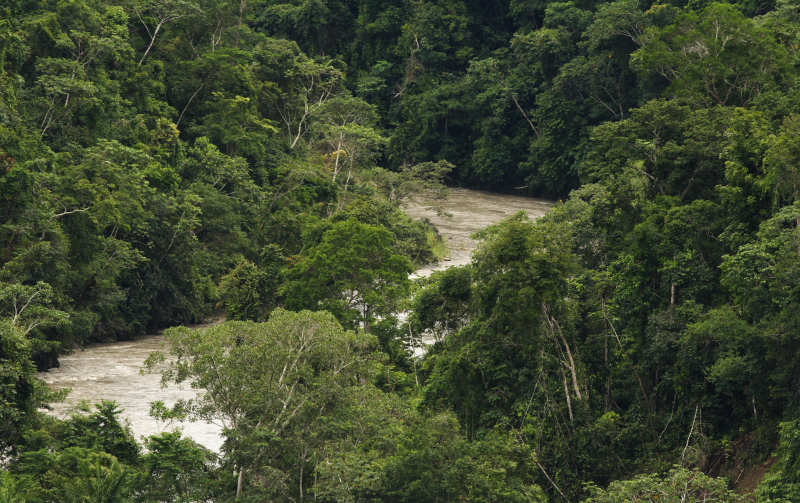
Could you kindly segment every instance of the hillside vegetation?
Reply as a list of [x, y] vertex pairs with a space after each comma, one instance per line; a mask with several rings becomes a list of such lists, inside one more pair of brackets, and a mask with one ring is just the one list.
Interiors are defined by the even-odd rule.
[[[800, 500], [800, 120], [800, 4], [796, 0], [662, 3], [513, 0], [6, 0], [0, 7], [0, 503], [229, 501], [418, 502], [790, 502]], [[58, 355], [91, 342], [125, 339], [167, 327], [174, 359], [154, 354], [146, 365], [169, 381], [205, 389], [196, 401], [152, 405], [159, 419], [217, 420], [225, 425], [223, 452], [216, 456], [175, 431], [136, 441], [110, 401], [59, 421], [38, 411], [64, 396], [50, 393], [35, 372], [57, 364]], [[562, 199], [550, 214], [534, 222], [521, 213], [484, 231], [472, 263], [412, 283], [408, 273], [442, 253], [441, 238], [430, 223], [411, 220], [401, 209], [411, 201], [437, 208], [450, 185]], [[230, 322], [201, 331], [179, 328], [224, 308]], [[437, 340], [422, 359], [411, 355], [421, 337]]]

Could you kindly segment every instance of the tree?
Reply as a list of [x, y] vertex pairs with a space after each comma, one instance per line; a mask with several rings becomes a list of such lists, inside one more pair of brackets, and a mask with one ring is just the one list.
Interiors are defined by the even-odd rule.
[[290, 148], [294, 149], [309, 130], [309, 122], [328, 100], [340, 94], [344, 75], [341, 65], [338, 61], [327, 58], [313, 59], [300, 52], [296, 44], [277, 40], [270, 40], [254, 53], [260, 64], [255, 73], [268, 81], [278, 83], [279, 87], [273, 91], [269, 104], [273, 107], [285, 130]]
[[777, 136], [770, 144], [769, 148], [764, 154], [765, 181], [772, 190], [776, 206], [783, 202], [794, 202], [800, 200], [800, 172], [798, 168], [800, 149], [797, 138], [800, 131], [800, 116], [789, 116], [785, 120]]
[[741, 246], [735, 254], [726, 255], [720, 267], [723, 273], [721, 282], [749, 319], [757, 321], [782, 312], [798, 301], [798, 271], [795, 265], [800, 244], [800, 202], [782, 208], [770, 219], [763, 222], [758, 233], [758, 239]]
[[134, 483], [140, 448], [129, 428], [120, 422], [121, 411], [115, 402], [103, 401], [91, 415], [73, 412], [67, 420], [40, 421], [37, 430], [28, 433], [37, 440], [24, 442], [22, 451], [12, 464], [12, 471], [31, 482], [30, 501], [38, 502], [99, 503], [128, 503], [135, 490]]
[[682, 99], [703, 101], [717, 105], [734, 105], [745, 106], [758, 96], [770, 90], [780, 88], [788, 82], [789, 62], [786, 49], [775, 41], [773, 34], [747, 18], [732, 4], [713, 3], [699, 13], [689, 12], [680, 15], [673, 24], [663, 29], [651, 28], [646, 35], [644, 46], [632, 55], [632, 61], [645, 73], [655, 73], [663, 77], [669, 84], [667, 91]]
[[449, 333], [431, 361], [431, 374], [425, 387], [425, 401], [431, 406], [449, 406], [455, 411], [470, 437], [484, 435], [500, 423], [517, 424], [520, 400], [530, 403], [538, 399], [544, 415], [552, 410], [555, 416], [548, 419], [574, 421], [585, 403], [588, 383], [583, 370], [574, 320], [576, 306], [571, 293], [570, 278], [579, 271], [572, 249], [571, 233], [562, 225], [552, 222], [532, 222], [522, 212], [490, 228], [480, 235], [486, 239], [474, 253], [471, 274], [472, 286], [468, 295], [464, 294], [464, 271], [448, 273], [438, 278], [440, 291], [449, 279], [448, 296], [437, 303], [450, 301], [452, 308], [438, 310], [436, 302], [420, 312], [420, 320], [436, 330], [464, 324], [457, 302], [458, 297], [470, 299], [467, 321], [456, 333]]
[[212, 103], [208, 106], [209, 112], [203, 116], [203, 125], [192, 128], [197, 132], [208, 136], [214, 140], [216, 144], [225, 146], [226, 153], [231, 157], [242, 155], [252, 158], [258, 158], [266, 155], [271, 136], [280, 131], [272, 125], [272, 121], [261, 118], [255, 105], [249, 97], [237, 96], [228, 99], [223, 92], [214, 92]]
[[58, 325], [64, 323], [68, 317], [66, 313], [52, 308], [54, 293], [52, 287], [44, 282], [39, 282], [33, 286], [16, 283], [8, 284], [0, 282], [0, 315], [8, 324], [19, 329], [24, 336], [32, 336], [32, 331]]
[[[148, 45], [138, 64], [141, 66], [144, 62], [152, 49], [160, 30], [167, 24], [178, 19], [195, 14], [199, 13], [199, 7], [193, 2], [185, 0], [145, 0], [140, 3], [134, 1], [132, 8], [146, 31], [150, 40]], [[152, 19], [153, 26], [152, 30], [143, 17], [143, 15]]]
[[446, 161], [438, 161], [436, 162], [426, 162], [411, 166], [404, 166], [398, 171], [391, 171], [380, 168], [375, 168], [367, 174], [366, 178], [376, 185], [390, 203], [397, 205], [406, 205], [412, 202], [429, 206], [439, 213], [443, 212], [441, 205], [447, 198], [450, 192], [445, 183], [448, 175], [456, 166]]
[[800, 432], [797, 420], [780, 423], [779, 428], [779, 444], [776, 455], [777, 461], [761, 481], [755, 492], [758, 503], [788, 503], [797, 499], [800, 494], [800, 480], [798, 480], [798, 465], [800, 450]]
[[36, 376], [36, 368], [32, 359], [36, 352], [53, 349], [54, 344], [43, 339], [41, 330], [66, 323], [68, 314], [52, 307], [54, 292], [50, 285], [42, 282], [32, 285], [0, 282], [0, 434], [0, 448], [9, 449], [19, 442], [25, 430], [34, 422], [37, 409], [46, 406], [49, 400], [57, 400], [63, 393], [51, 394], [45, 383]]
[[[607, 123], [595, 129], [592, 134], [593, 146], [581, 166], [581, 176], [585, 182], [601, 182], [613, 192], [618, 208], [635, 199], [651, 199], [658, 195], [674, 196], [685, 201], [702, 198], [711, 200], [715, 198], [714, 188], [724, 179], [724, 164], [719, 158], [719, 152], [724, 146], [724, 133], [733, 110], [721, 107], [693, 112], [690, 107], [673, 101], [653, 100], [632, 111], [629, 119], [613, 123]], [[611, 224], [616, 219], [608, 219]]]
[[442, 238], [430, 222], [423, 220], [416, 220], [411, 217], [395, 204], [376, 196], [368, 197], [360, 196], [354, 196], [346, 207], [340, 211], [331, 219], [334, 223], [345, 221], [354, 218], [364, 224], [385, 228], [393, 234], [393, 245], [396, 253], [405, 256], [415, 265], [424, 265], [432, 262], [439, 258], [434, 253], [433, 247], [440, 243]]
[[141, 461], [144, 473], [143, 485], [139, 486], [140, 501], [158, 503], [164, 502], [187, 503], [208, 498], [210, 491], [208, 478], [213, 469], [215, 455], [189, 438], [182, 438], [180, 430], [149, 437], [144, 441], [148, 452], [142, 456]]
[[[42, 138], [46, 137], [58, 141], [63, 141], [65, 136], [78, 140], [83, 120], [87, 119], [93, 109], [113, 101], [113, 97], [105, 93], [102, 65], [110, 59], [123, 58], [131, 49], [126, 39], [129, 18], [122, 7], [71, 1], [62, 3], [51, 13], [35, 15], [28, 20], [30, 33], [35, 33], [43, 44], [47, 56], [34, 58], [36, 88], [32, 89], [33, 99], [21, 104], [31, 111]], [[60, 135], [53, 130], [61, 127]]]
[[93, 452], [77, 448], [69, 448], [56, 459], [57, 467], [50, 476], [54, 487], [52, 491], [52, 500], [67, 503], [93, 503], [97, 502], [120, 503], [125, 503], [133, 491], [130, 483], [132, 474], [130, 470], [115, 459], [112, 455]]
[[30, 486], [23, 481], [18, 479], [11, 474], [5, 471], [0, 471], [0, 503], [26, 503], [26, 492], [27, 494]]
[[468, 441], [453, 416], [445, 413], [422, 416], [395, 403], [388, 397], [372, 397], [373, 402], [383, 404], [384, 410], [375, 410], [368, 401], [353, 410], [354, 416], [345, 432], [353, 435], [360, 429], [359, 442], [348, 442], [347, 436], [330, 444], [323, 463], [318, 468], [318, 480], [314, 493], [325, 501], [344, 503], [360, 501], [391, 501], [400, 503], [453, 501], [535, 503], [546, 501], [544, 493], [532, 480], [531, 462], [536, 456], [525, 445], [521, 445], [513, 435], [497, 431], [480, 441]]
[[328, 163], [332, 163], [332, 179], [334, 183], [346, 164], [348, 168], [344, 191], [346, 192], [352, 176], [354, 168], [360, 166], [374, 156], [376, 150], [388, 141], [375, 131], [375, 124], [378, 118], [376, 107], [358, 98], [349, 96], [338, 96], [328, 100], [313, 113], [314, 123], [312, 128], [316, 129], [325, 148], [325, 155], [328, 159]]
[[[267, 322], [260, 324], [249, 322], [229, 322], [203, 330], [192, 330], [184, 327], [170, 329], [164, 335], [173, 342], [171, 351], [178, 359], [168, 363], [162, 374], [164, 382], [187, 383], [202, 391], [197, 398], [178, 404], [178, 408], [187, 411], [191, 418], [222, 422], [226, 438], [223, 448], [237, 471], [236, 495], [250, 494], [278, 501], [288, 500], [286, 495], [298, 495], [302, 500], [312, 475], [316, 433], [323, 416], [334, 413], [340, 393], [350, 387], [363, 385], [373, 363], [371, 348], [376, 341], [368, 334], [345, 331], [330, 313], [306, 311], [295, 313], [279, 309], [274, 311]], [[164, 359], [164, 355], [153, 354], [147, 362], [152, 368]]]
[[241, 260], [230, 273], [221, 279], [220, 286], [220, 292], [224, 299], [228, 320], [242, 320], [263, 321], [277, 305], [276, 292], [283, 280], [281, 269], [284, 258], [279, 249], [273, 245], [262, 251], [262, 257], [266, 258], [266, 268], [262, 269], [247, 260]]
[[345, 325], [356, 326], [360, 323], [367, 332], [375, 316], [385, 316], [395, 311], [398, 302], [408, 290], [410, 283], [408, 276], [413, 270], [407, 257], [395, 253], [392, 234], [385, 228], [361, 223], [352, 218], [334, 224], [323, 236], [321, 242], [307, 251], [286, 273], [287, 281], [280, 291], [285, 298], [287, 307], [293, 309], [327, 309], [334, 313]]
[[468, 267], [451, 267], [441, 271], [436, 271], [429, 277], [419, 281], [422, 288], [413, 296], [410, 322], [411, 328], [419, 334], [432, 335], [436, 341], [444, 340], [448, 335], [455, 334], [472, 319], [472, 270]]
[[596, 486], [589, 487], [592, 496], [583, 503], [617, 503], [640, 502], [678, 503], [688, 501], [724, 503], [733, 503], [741, 501], [746, 501], [745, 496], [739, 496], [727, 488], [727, 482], [723, 479], [714, 479], [697, 470], [689, 470], [682, 468], [673, 468], [663, 478], [656, 475], [642, 475], [627, 481], [618, 481], [612, 482], [608, 489], [604, 490]]

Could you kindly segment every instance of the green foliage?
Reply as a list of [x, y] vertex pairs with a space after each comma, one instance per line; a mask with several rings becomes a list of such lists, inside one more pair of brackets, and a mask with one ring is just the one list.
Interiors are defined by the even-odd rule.
[[593, 495], [585, 503], [648, 502], [670, 502], [697, 501], [730, 502], [745, 501], [745, 499], [729, 490], [724, 480], [711, 478], [698, 471], [687, 470], [682, 468], [676, 468], [669, 471], [663, 479], [656, 475], [640, 476], [628, 481], [613, 482], [606, 491], [597, 487], [589, 487]]
[[575, 350], [574, 304], [570, 299], [570, 279], [580, 270], [571, 251], [572, 246], [569, 230], [559, 224], [531, 222], [523, 212], [486, 230], [484, 235], [486, 239], [475, 253], [471, 270], [453, 270], [433, 278], [433, 284], [415, 300], [421, 309], [416, 320], [422, 330], [438, 331], [459, 330], [446, 336], [441, 349], [431, 360], [431, 374], [425, 388], [426, 402], [450, 407], [458, 414], [470, 435], [486, 433], [499, 423], [517, 425], [517, 408], [540, 388], [543, 378], [555, 377], [554, 384], [557, 391], [562, 378], [570, 383], [566, 393], [563, 413], [572, 417], [574, 413], [572, 401], [580, 402], [585, 391], [584, 375]]
[[798, 442], [798, 425], [796, 420], [779, 424], [780, 441], [776, 455], [778, 460], [761, 482], [756, 491], [757, 501], [767, 503], [781, 503], [795, 500], [800, 490], [798, 478], [798, 454], [800, 446]]
[[739, 248], [736, 254], [725, 256], [721, 268], [723, 272], [722, 282], [730, 291], [733, 297], [751, 319], [758, 320], [767, 315], [784, 310], [796, 301], [796, 259], [798, 232], [798, 218], [800, 218], [800, 207], [796, 204], [780, 209], [771, 219], [762, 223], [758, 233], [758, 239]]
[[436, 260], [433, 254], [430, 234], [434, 233], [434, 240], [441, 242], [441, 237], [430, 222], [415, 220], [408, 215], [389, 200], [385, 200], [379, 197], [362, 197], [354, 200], [345, 208], [333, 217], [331, 221], [340, 222], [354, 218], [361, 223], [373, 226], [384, 227], [392, 233], [394, 248], [397, 254], [406, 256], [413, 264], [420, 265], [426, 264]]
[[276, 292], [283, 279], [281, 269], [284, 258], [278, 246], [268, 245], [262, 252], [261, 256], [264, 267], [260, 268], [254, 264], [245, 260], [241, 262], [226, 276], [221, 279], [220, 286], [220, 293], [225, 299], [225, 304], [228, 320], [243, 320], [260, 321], [266, 318], [271, 310], [276, 307]]
[[446, 199], [449, 194], [449, 188], [443, 183], [447, 176], [455, 167], [446, 161], [420, 163], [414, 166], [405, 166], [398, 172], [389, 171], [379, 168], [375, 169], [370, 177], [376, 185], [378, 189], [390, 203], [399, 204], [406, 204], [411, 201], [420, 204], [430, 203], [431, 207], [441, 211], [438, 203]]
[[[341, 423], [340, 438], [331, 441], [324, 453], [324, 462], [320, 464], [314, 494], [324, 501], [339, 502], [364, 501], [508, 501], [533, 502], [546, 501], [543, 491], [532, 483], [530, 464], [533, 455], [527, 447], [518, 444], [512, 436], [498, 432], [479, 442], [469, 442], [459, 430], [457, 421], [448, 414], [420, 416], [394, 398], [385, 395], [364, 397], [364, 401], [355, 403], [347, 413], [352, 414], [352, 421]], [[353, 442], [352, 432], [361, 430], [363, 441]]]
[[9, 273], [13, 270], [13, 266], [2, 270], [5, 281], [0, 281], [0, 417], [2, 421], [2, 447], [6, 449], [13, 448], [19, 440], [25, 429], [35, 422], [36, 409], [45, 405], [47, 401], [57, 397], [48, 392], [46, 386], [35, 374], [37, 368], [32, 360], [36, 352], [52, 350], [55, 344], [44, 340], [42, 330], [63, 325], [68, 317], [67, 313], [53, 308], [54, 294], [52, 286], [41, 281], [33, 285], [22, 284]]
[[86, 415], [75, 412], [67, 421], [50, 420], [42, 422], [39, 430], [29, 432], [24, 442], [21, 455], [12, 461], [11, 468], [28, 485], [27, 502], [129, 502], [134, 490], [133, 483], [136, 473], [134, 466], [139, 462], [139, 447], [129, 429], [120, 423], [120, 411], [115, 403], [105, 401], [97, 405], [97, 412]]
[[542, 502], [547, 500], [540, 488], [531, 483], [530, 468], [527, 464], [531, 458], [530, 451], [517, 443], [513, 437], [500, 434], [490, 436], [483, 441], [471, 442], [457, 434], [453, 419], [446, 416], [435, 416], [426, 420], [400, 440], [396, 457], [387, 461], [387, 492], [396, 501], [406, 502], [417, 501], [450, 501], [457, 500], [475, 502]]
[[5, 471], [0, 471], [0, 502], [5, 503], [26, 503], [27, 499], [26, 494], [30, 486], [23, 481], [15, 477], [11, 474]]
[[386, 228], [360, 223], [354, 218], [335, 223], [322, 237], [321, 242], [299, 258], [298, 263], [286, 272], [287, 280], [280, 293], [286, 298], [286, 306], [292, 309], [326, 309], [335, 314], [341, 322], [349, 326], [363, 324], [366, 332], [376, 316], [386, 315], [394, 311], [400, 298], [407, 292], [410, 285], [408, 276], [413, 270], [407, 257], [395, 253], [393, 235]]
[[427, 278], [418, 281], [422, 288], [415, 294], [412, 304], [412, 315], [411, 326], [416, 332], [431, 335], [438, 341], [443, 340], [446, 336], [457, 333], [470, 319], [472, 294], [472, 274], [470, 269], [466, 267], [452, 267], [441, 271], [437, 271]]
[[140, 501], [149, 502], [173, 501], [182, 503], [207, 499], [210, 492], [208, 485], [208, 474], [213, 468], [214, 455], [206, 449], [188, 438], [182, 438], [179, 430], [152, 436], [146, 439], [145, 446], [148, 452], [142, 456], [143, 476], [138, 490]]
[[688, 12], [678, 17], [674, 24], [661, 30], [653, 29], [648, 32], [643, 47], [631, 56], [633, 61], [644, 72], [657, 74], [669, 82], [668, 93], [690, 101], [698, 100], [711, 104], [725, 106], [744, 106], [760, 95], [785, 84], [789, 70], [789, 59], [785, 48], [775, 41], [771, 32], [759, 27], [732, 5], [714, 2], [699, 13]]
[[81, 503], [98, 503], [102, 502], [119, 503], [128, 501], [132, 491], [129, 478], [133, 474], [113, 456], [109, 454], [76, 447], [70, 447], [57, 454], [42, 457], [37, 461], [45, 463], [49, 467], [42, 475], [44, 490], [30, 501]]
[[[172, 351], [176, 358], [163, 373], [164, 382], [189, 382], [193, 387], [205, 390], [197, 398], [179, 405], [196, 418], [221, 420], [225, 427], [226, 442], [223, 449], [238, 472], [237, 496], [243, 492], [243, 482], [247, 481], [246, 495], [283, 501], [288, 500], [298, 486], [301, 495], [313, 472], [314, 452], [325, 438], [319, 431], [347, 398], [350, 388], [366, 386], [376, 361], [370, 349], [376, 340], [368, 334], [345, 331], [330, 313], [306, 311], [295, 313], [280, 309], [274, 311], [266, 323], [230, 322], [204, 330], [170, 329], [166, 335], [172, 342]], [[164, 356], [152, 355], [149, 363], [156, 364]]]
[[[765, 501], [797, 500], [794, 460], [800, 338], [798, 255], [798, 11], [796, 1], [719, 3], [488, 1], [125, 0], [12, 1], [0, 6], [0, 453], [0, 500], [17, 501], [392, 501], [588, 501], [736, 500], [722, 481], [696, 472], [755, 430], [772, 439], [783, 422], [777, 463], [757, 493]], [[176, 356], [163, 377], [202, 388], [199, 399], [171, 407], [154, 403], [156, 416], [225, 420], [225, 448], [218, 459], [175, 432], [145, 439], [145, 454], [109, 402], [90, 414], [55, 421], [36, 412], [54, 398], [34, 371], [54, 364], [60, 351], [197, 321], [215, 306], [225, 306], [231, 322], [205, 331], [169, 330]], [[519, 214], [483, 232], [471, 265], [434, 274], [414, 288], [408, 278], [414, 264], [431, 262], [440, 239], [430, 223], [413, 221], [400, 208], [412, 202], [439, 210], [450, 184], [569, 199], [536, 223]], [[437, 341], [422, 358], [409, 351], [420, 339]], [[724, 474], [741, 459], [714, 465]]]

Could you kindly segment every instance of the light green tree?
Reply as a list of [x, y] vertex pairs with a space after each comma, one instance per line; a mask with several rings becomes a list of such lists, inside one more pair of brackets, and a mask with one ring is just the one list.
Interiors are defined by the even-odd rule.
[[9, 473], [5, 471], [0, 471], [0, 503], [25, 503], [28, 501], [26, 495], [28, 492], [28, 484]]
[[732, 4], [713, 3], [700, 12], [689, 11], [679, 16], [673, 24], [663, 29], [651, 28], [639, 39], [643, 46], [631, 56], [633, 66], [638, 66], [644, 74], [658, 74], [669, 82], [668, 92], [685, 99], [692, 100], [701, 99], [715, 105], [747, 105], [755, 98], [768, 90], [780, 88], [788, 77], [789, 59], [786, 49], [777, 43], [773, 34], [746, 17]]
[[739, 496], [729, 489], [726, 479], [708, 477], [698, 470], [690, 470], [682, 468], [673, 468], [663, 478], [657, 475], [642, 475], [630, 480], [612, 482], [609, 487], [605, 490], [593, 485], [588, 486], [592, 496], [583, 503], [682, 503], [686, 502], [709, 503], [733, 503], [746, 500], [744, 496]]
[[378, 119], [376, 107], [359, 98], [342, 95], [330, 99], [317, 109], [314, 114], [314, 129], [318, 132], [321, 143], [324, 147], [332, 172], [332, 181], [335, 181], [347, 165], [347, 178], [345, 184], [345, 192], [353, 173], [353, 169], [369, 159], [374, 151], [388, 141], [375, 131], [375, 125]]
[[[370, 374], [375, 359], [371, 349], [376, 340], [367, 334], [345, 331], [331, 314], [324, 312], [293, 312], [277, 309], [265, 323], [230, 322], [203, 330], [193, 330], [183, 327], [170, 329], [165, 334], [172, 344], [171, 352], [177, 358], [168, 363], [161, 373], [164, 383], [187, 383], [202, 391], [196, 398], [178, 404], [178, 408], [193, 418], [220, 422], [225, 429], [226, 442], [223, 449], [237, 471], [236, 496], [245, 492], [275, 501], [283, 501], [297, 490], [301, 500], [309, 480], [319, 421], [337, 408], [340, 392], [350, 387], [364, 385]], [[164, 360], [164, 355], [154, 353], [147, 363], [152, 369]]]

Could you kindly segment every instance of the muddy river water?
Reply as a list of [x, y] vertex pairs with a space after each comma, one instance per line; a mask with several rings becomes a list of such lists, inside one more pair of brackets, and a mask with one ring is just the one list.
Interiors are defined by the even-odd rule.
[[[104, 399], [117, 401], [124, 410], [123, 416], [130, 424], [137, 437], [155, 434], [179, 426], [187, 436], [215, 451], [219, 450], [221, 442], [219, 425], [203, 423], [164, 424], [149, 417], [150, 403], [160, 399], [170, 406], [180, 399], [194, 396], [195, 390], [175, 387], [161, 388], [159, 375], [139, 373], [145, 358], [154, 351], [166, 351], [161, 335], [146, 335], [133, 341], [99, 344], [60, 358], [61, 367], [38, 375], [54, 389], [72, 388], [66, 403], [55, 405], [53, 413], [61, 417], [72, 407], [84, 401], [94, 403]], [[439, 216], [433, 211], [416, 204], [405, 209], [413, 218], [430, 218], [448, 242], [450, 250], [450, 260], [420, 269], [415, 275], [424, 277], [435, 270], [468, 263], [477, 243], [472, 237], [475, 232], [524, 210], [532, 217], [542, 216], [553, 206], [551, 201], [465, 189], [454, 189], [443, 209], [451, 216]]]
[[467, 189], [453, 189], [443, 207], [446, 216], [441, 216], [431, 209], [418, 205], [412, 205], [404, 209], [408, 214], [417, 219], [429, 218], [447, 241], [450, 252], [450, 259], [434, 265], [424, 267], [416, 272], [416, 276], [426, 276], [435, 270], [439, 270], [455, 265], [463, 265], [469, 263], [471, 254], [479, 242], [472, 238], [473, 234], [489, 226], [524, 210], [530, 217], [535, 218], [542, 216], [553, 206], [553, 201]]

